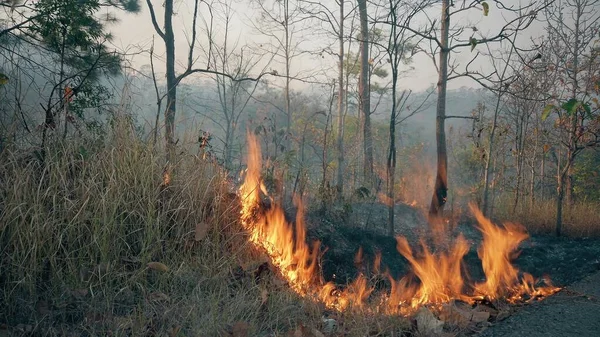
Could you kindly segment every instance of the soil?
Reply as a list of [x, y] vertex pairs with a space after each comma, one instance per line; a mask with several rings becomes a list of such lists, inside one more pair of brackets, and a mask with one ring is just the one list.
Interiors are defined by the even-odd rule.
[[509, 337], [526, 336], [532, 337], [553, 336], [562, 336], [595, 337], [600, 335], [600, 272], [595, 273], [578, 282], [574, 283], [555, 295], [543, 300], [524, 307], [505, 320], [496, 324], [482, 332], [479, 336], [488, 337], [505, 336]]
[[[529, 273], [537, 278], [547, 276], [553, 284], [566, 289], [542, 301], [516, 308], [515, 314], [485, 330], [480, 336], [600, 336], [600, 238], [560, 238], [536, 235], [531, 237], [521, 244], [519, 256], [514, 262], [520, 271]], [[377, 251], [382, 254], [382, 270], [389, 268], [391, 274], [396, 278], [409, 272], [408, 262], [396, 251], [396, 240], [386, 234], [387, 206], [373, 203], [352, 204], [352, 213], [346, 214], [343, 222], [328, 214], [311, 213], [307, 218], [309, 238], [321, 240], [324, 252], [321, 260], [324, 279], [343, 285], [354, 279], [360, 272], [369, 274], [373, 267], [372, 262]], [[481, 238], [473, 220], [463, 219], [453, 232], [453, 236], [462, 233], [470, 244], [470, 250], [464, 259], [469, 279], [475, 283], [484, 277], [477, 251]], [[413, 247], [427, 226], [424, 218], [419, 211], [405, 205], [396, 208], [396, 235], [405, 235]], [[360, 246], [363, 250], [363, 262], [357, 265], [353, 260]]]

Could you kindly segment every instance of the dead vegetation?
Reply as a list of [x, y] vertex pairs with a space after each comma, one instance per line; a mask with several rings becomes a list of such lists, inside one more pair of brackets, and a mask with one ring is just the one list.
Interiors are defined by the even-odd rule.
[[[530, 233], [537, 234], [553, 234], [556, 218], [556, 201], [552, 200], [535, 201], [534, 206], [526, 205], [521, 205], [515, 209], [511, 201], [502, 199], [494, 207], [494, 215], [501, 220], [520, 223], [524, 225]], [[563, 217], [564, 217], [563, 234], [568, 237], [600, 237], [600, 215], [597, 202], [576, 201], [571, 205], [565, 205]]]
[[342, 321], [328, 319], [322, 306], [298, 297], [271, 272], [255, 277], [262, 256], [248, 244], [247, 235], [239, 226], [239, 203], [225, 173], [215, 164], [183, 153], [177, 158], [168, 186], [163, 183], [163, 155], [128, 132], [115, 132], [105, 143], [71, 142], [67, 145], [54, 144], [42, 162], [35, 151], [12, 150], [9, 146], [1, 153], [0, 186], [0, 331], [13, 335], [66, 336], [280, 336], [296, 334], [322, 336], [324, 331], [352, 336], [388, 333], [396, 335], [408, 326], [404, 319], [345, 313]]

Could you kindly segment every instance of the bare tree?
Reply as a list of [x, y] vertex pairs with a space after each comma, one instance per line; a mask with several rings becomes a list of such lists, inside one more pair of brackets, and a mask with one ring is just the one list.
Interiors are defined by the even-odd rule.
[[552, 45], [548, 50], [557, 54], [555, 68], [559, 74], [560, 82], [564, 87], [569, 89], [566, 97], [557, 97], [555, 105], [548, 105], [545, 110], [544, 119], [553, 111], [557, 113], [560, 127], [566, 136], [563, 144], [566, 150], [566, 157], [563, 165], [560, 169], [557, 180], [557, 214], [555, 230], [557, 236], [561, 235], [562, 230], [563, 200], [566, 194], [567, 204], [571, 205], [573, 201], [573, 175], [574, 163], [577, 156], [584, 148], [599, 145], [599, 135], [597, 126], [589, 121], [594, 120], [594, 114], [591, 110], [590, 103], [592, 98], [590, 87], [591, 74], [597, 65], [599, 54], [597, 49], [591, 45], [597, 37], [600, 25], [600, 14], [598, 10], [599, 0], [563, 0], [549, 4], [546, 14], [548, 21], [548, 42]]
[[[447, 82], [455, 78], [465, 76], [474, 77], [467, 67], [474, 61], [468, 62], [465, 72], [457, 72], [457, 65], [449, 62], [450, 53], [461, 49], [468, 48], [474, 49], [478, 45], [502, 41], [506, 40], [532, 23], [539, 10], [543, 7], [534, 3], [517, 8], [508, 8], [499, 1], [493, 1], [497, 9], [513, 14], [514, 18], [509, 20], [495, 35], [476, 37], [476, 34], [482, 35], [476, 28], [459, 26], [451, 27], [451, 17], [472, 10], [480, 11], [487, 16], [490, 10], [490, 5], [486, 2], [473, 1], [460, 4], [453, 4], [448, 0], [441, 0], [441, 15], [439, 33], [436, 27], [437, 23], [436, 19], [427, 19], [428, 23], [419, 29], [414, 27], [409, 24], [397, 23], [398, 26], [408, 30], [420, 37], [423, 41], [428, 42], [431, 49], [431, 55], [438, 72], [436, 118], [437, 173], [429, 213], [432, 219], [442, 218], [444, 205], [447, 200], [448, 182], [447, 178], [448, 170], [445, 129], [445, 119], [455, 117], [446, 115], [446, 100]], [[438, 3], [435, 1], [418, 4], [424, 8]], [[470, 29], [474, 32], [470, 36], [466, 35]], [[433, 57], [436, 53], [438, 57], [437, 61]]]
[[360, 47], [360, 66], [361, 64], [359, 79], [359, 109], [362, 120], [363, 144], [363, 151], [364, 155], [363, 162], [363, 180], [365, 185], [370, 186], [374, 185], [373, 178], [374, 169], [373, 162], [373, 143], [371, 131], [371, 122], [370, 117], [371, 113], [370, 90], [370, 73], [369, 69], [370, 61], [369, 53], [370, 49], [369, 41], [370, 37], [369, 30], [369, 25], [366, 0], [357, 0], [360, 19], [360, 38], [361, 42]]
[[[165, 44], [166, 54], [166, 79], [167, 85], [165, 119], [165, 137], [167, 148], [167, 162], [171, 161], [174, 153], [175, 139], [175, 123], [177, 92], [177, 87], [180, 82], [191, 74], [198, 73], [204, 73], [223, 76], [235, 81], [257, 81], [266, 73], [262, 73], [255, 77], [244, 76], [240, 77], [235, 77], [218, 70], [212, 70], [209, 66], [210, 62], [203, 68], [196, 67], [196, 63], [195, 50], [197, 38], [197, 25], [200, 0], [194, 0], [194, 9], [192, 15], [192, 29], [187, 56], [187, 63], [183, 72], [177, 76], [175, 66], [176, 57], [175, 48], [175, 37], [173, 27], [174, 5], [174, 0], [165, 0], [164, 5], [164, 27], [160, 29], [151, 0], [146, 0], [154, 28]], [[212, 21], [212, 8], [210, 4], [203, 2], [206, 6]]]
[[[259, 81], [255, 81], [253, 85], [235, 80], [233, 78], [247, 77], [257, 67], [260, 62], [265, 62], [261, 55], [257, 55], [246, 45], [238, 46], [239, 39], [235, 39], [232, 44], [230, 33], [230, 26], [233, 18], [232, 2], [221, 2], [221, 10], [223, 26], [219, 31], [223, 33], [223, 37], [219, 44], [215, 41], [216, 37], [211, 35], [211, 46], [207, 52], [211, 61], [211, 68], [220, 69], [229, 76], [215, 74], [214, 79], [216, 83], [221, 113], [225, 125], [217, 123], [223, 130], [225, 135], [223, 141], [223, 160], [226, 168], [232, 169], [233, 150], [240, 119], [258, 86]], [[270, 64], [270, 60], [261, 67], [263, 73]], [[211, 33], [211, 28], [207, 25], [207, 31]]]

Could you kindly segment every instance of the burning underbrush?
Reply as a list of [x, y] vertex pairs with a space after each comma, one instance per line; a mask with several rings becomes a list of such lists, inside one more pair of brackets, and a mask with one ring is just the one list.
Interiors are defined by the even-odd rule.
[[[261, 154], [259, 144], [253, 136], [248, 135], [249, 147], [248, 167], [244, 182], [239, 191], [242, 206], [241, 213], [241, 224], [250, 232], [250, 241], [267, 255], [271, 266], [294, 292], [305, 298], [322, 303], [332, 311], [342, 312], [348, 309], [359, 309], [363, 312], [391, 315], [414, 315], [423, 322], [438, 319], [427, 315], [433, 311], [449, 320], [458, 312], [458, 316], [473, 315], [467, 308], [481, 308], [484, 303], [489, 308], [497, 307], [503, 303], [518, 304], [547, 296], [559, 290], [546, 279], [537, 280], [528, 273], [521, 272], [510, 262], [518, 256], [518, 247], [528, 236], [522, 226], [509, 223], [499, 226], [492, 223], [472, 204], [471, 209], [478, 222], [477, 229], [481, 232], [483, 239], [477, 251], [485, 277], [483, 281], [472, 281], [465, 267], [463, 259], [470, 249], [469, 242], [460, 234], [452, 242], [431, 247], [423, 239], [417, 249], [413, 248], [404, 237], [397, 237], [396, 249], [410, 264], [410, 274], [394, 278], [386, 268], [382, 268], [380, 256], [376, 257], [373, 267], [373, 275], [360, 274], [347, 286], [341, 287], [331, 281], [324, 281], [320, 263], [323, 254], [320, 243], [316, 241], [310, 246], [306, 241], [306, 227], [304, 223], [304, 208], [301, 199], [294, 200], [298, 209], [294, 225], [287, 221], [283, 209], [269, 199], [265, 188], [261, 181]], [[389, 286], [383, 291], [376, 291], [371, 279], [383, 280]], [[363, 257], [359, 254], [354, 261], [360, 263]], [[477, 314], [479, 318], [490, 315], [489, 310], [487, 314]]]

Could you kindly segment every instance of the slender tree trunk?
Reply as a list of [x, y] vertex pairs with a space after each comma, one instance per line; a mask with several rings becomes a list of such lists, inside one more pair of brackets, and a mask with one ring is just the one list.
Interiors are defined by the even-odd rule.
[[165, 115], [165, 138], [167, 149], [167, 162], [171, 162], [173, 160], [175, 140], [175, 126], [176, 102], [177, 94], [175, 68], [175, 43], [172, 22], [174, 0], [165, 0], [164, 29], [166, 53], [166, 69], [167, 91], [167, 97]]
[[[62, 84], [59, 87], [59, 97], [61, 101], [61, 106], [64, 111], [64, 122], [63, 141], [65, 140], [68, 132], [68, 112], [67, 105], [68, 99], [65, 95], [65, 91], [66, 85]], [[65, 64], [65, 55], [66, 41], [67, 27], [63, 25], [62, 34], [62, 39], [60, 61], [60, 84], [63, 83], [64, 78], [65, 74], [64, 70]]]
[[[578, 111], [576, 110], [569, 116], [569, 137], [565, 167], [560, 177], [559, 186], [560, 184], [559, 197], [557, 203], [556, 236], [560, 236], [562, 229], [562, 219], [563, 197], [566, 191], [567, 206], [571, 208], [573, 200], [573, 168], [576, 155], [577, 137], [577, 131]], [[571, 99], [577, 99], [578, 83], [579, 51], [580, 43], [579, 39], [580, 31], [580, 22], [583, 8], [580, 3], [576, 3], [577, 10], [574, 29], [574, 41], [572, 59], [573, 72], [571, 94]]]
[[545, 199], [545, 167], [546, 157], [546, 153], [547, 152], [543, 151], [541, 160], [540, 179], [540, 197], [543, 202]]
[[489, 187], [490, 177], [492, 173], [492, 169], [491, 165], [494, 148], [495, 132], [497, 128], [497, 119], [499, 112], [501, 98], [501, 94], [498, 93], [491, 129], [488, 142], [487, 155], [485, 160], [484, 179], [484, 185], [482, 207], [482, 211], [484, 215], [488, 216], [489, 198]]
[[530, 192], [530, 206], [532, 209], [535, 205], [535, 199], [536, 201], [535, 194], [535, 166], [533, 162], [531, 168], [531, 169]]
[[[577, 110], [570, 115], [569, 142], [568, 161], [568, 169], [566, 175], [566, 183], [565, 185], [567, 204], [569, 208], [574, 204], [573, 189], [574, 159], [575, 159], [574, 151], [576, 146], [578, 113]], [[573, 80], [571, 92], [571, 99], [577, 99], [578, 84], [579, 50], [580, 21], [582, 14], [582, 7], [577, 3], [577, 9], [576, 20], [574, 30], [573, 60]]]
[[442, 0], [441, 42], [441, 46], [439, 56], [439, 77], [437, 85], [438, 91], [438, 95], [436, 111], [436, 134], [437, 156], [437, 170], [434, 190], [429, 212], [430, 218], [439, 220], [443, 215], [443, 207], [447, 200], [447, 156], [445, 132], [446, 106], [446, 94], [448, 73], [449, 39], [449, 27], [450, 23], [449, 6], [449, 0]]
[[388, 235], [394, 236], [394, 225], [395, 195], [394, 191], [395, 183], [396, 155], [396, 115], [397, 103], [396, 99], [397, 81], [397, 68], [392, 69], [392, 104], [389, 128], [389, 149], [387, 161], [387, 195], [389, 204], [388, 205]]
[[343, 197], [344, 179], [343, 175], [344, 171], [344, 122], [345, 116], [344, 105], [345, 101], [344, 80], [344, 35], [344, 0], [340, 0], [339, 36], [338, 34], [339, 45], [338, 66], [338, 123], [337, 146], [338, 163], [337, 172], [337, 199], [341, 201]]
[[360, 48], [361, 58], [361, 69], [359, 79], [359, 108], [363, 118], [363, 150], [364, 154], [363, 163], [363, 176], [365, 185], [371, 187], [375, 185], [373, 181], [373, 147], [371, 130], [370, 111], [370, 104], [369, 53], [369, 32], [368, 25], [367, 4], [367, 0], [358, 0], [359, 13], [361, 28], [361, 37], [362, 39]]
[[555, 236], [561, 236], [562, 232], [562, 219], [563, 209], [564, 191], [564, 187], [565, 179], [567, 174], [568, 168], [562, 169], [562, 172], [558, 171], [557, 197], [557, 215], [555, 227]]

